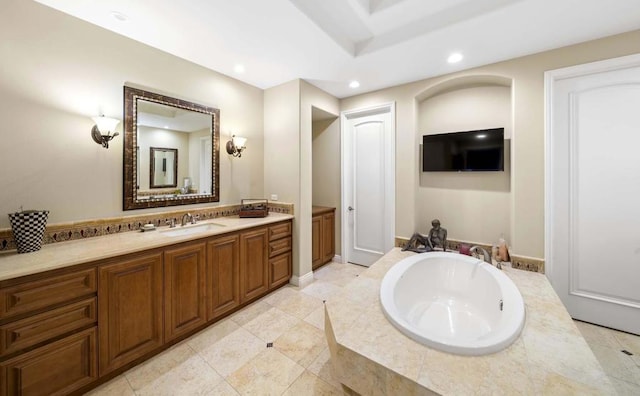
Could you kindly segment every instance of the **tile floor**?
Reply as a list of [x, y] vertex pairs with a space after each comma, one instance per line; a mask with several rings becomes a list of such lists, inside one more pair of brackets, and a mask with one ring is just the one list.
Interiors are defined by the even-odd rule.
[[[575, 321], [578, 328], [594, 353], [599, 362], [620, 395], [628, 396], [636, 396], [640, 395], [640, 336], [637, 336], [579, 321]], [[633, 354], [629, 355], [621, 351], [626, 351]]]
[[[324, 318], [323, 301], [340, 290], [366, 268], [347, 264], [330, 263], [314, 273], [315, 281], [304, 289], [287, 286], [269, 295], [92, 391], [91, 395], [280, 395], [344, 395], [339, 383], [331, 376], [328, 349], [324, 335]], [[640, 395], [640, 337], [630, 335], [580, 322], [575, 322], [621, 395]], [[632, 352], [632, 356], [621, 353], [622, 349]], [[273, 347], [267, 347], [267, 343], [273, 343]]]

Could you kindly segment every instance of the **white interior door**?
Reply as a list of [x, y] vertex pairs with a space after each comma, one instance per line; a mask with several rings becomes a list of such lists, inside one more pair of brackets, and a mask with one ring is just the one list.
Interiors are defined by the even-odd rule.
[[378, 107], [344, 112], [342, 125], [343, 147], [343, 206], [345, 212], [343, 216], [343, 255], [348, 262], [369, 266], [377, 260], [394, 246], [395, 176], [395, 132], [394, 104], [388, 104]]
[[206, 194], [212, 194], [212, 189], [211, 185], [212, 183], [211, 177], [212, 171], [212, 160], [211, 162], [212, 154], [212, 146], [211, 137], [204, 137], [200, 139], [199, 172], [199, 193]]
[[640, 335], [640, 56], [632, 56], [548, 72], [545, 77], [547, 88], [547, 228], [546, 234], [548, 273], [553, 285], [572, 317]]

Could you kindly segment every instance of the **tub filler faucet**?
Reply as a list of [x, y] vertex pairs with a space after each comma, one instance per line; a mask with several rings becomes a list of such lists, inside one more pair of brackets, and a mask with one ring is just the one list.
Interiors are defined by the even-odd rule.
[[[491, 255], [489, 254], [487, 250], [479, 246], [474, 246], [470, 248], [470, 253], [474, 253], [477, 254], [482, 253], [484, 261], [492, 265]], [[498, 261], [496, 265], [497, 269], [502, 269], [501, 267], [501, 263]]]

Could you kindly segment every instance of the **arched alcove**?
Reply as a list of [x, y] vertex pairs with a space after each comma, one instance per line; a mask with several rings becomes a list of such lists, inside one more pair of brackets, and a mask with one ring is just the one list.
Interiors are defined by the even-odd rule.
[[[418, 231], [427, 232], [432, 218], [439, 218], [448, 230], [450, 239], [488, 244], [495, 243], [502, 235], [510, 241], [512, 225], [511, 162], [511, 141], [513, 137], [512, 80], [504, 76], [488, 75], [466, 75], [442, 81], [427, 88], [415, 96], [416, 122], [415, 134], [416, 146], [420, 147], [418, 158], [418, 185], [416, 191], [416, 214]], [[505, 127], [505, 169], [499, 172], [422, 172], [422, 135], [493, 128]]]

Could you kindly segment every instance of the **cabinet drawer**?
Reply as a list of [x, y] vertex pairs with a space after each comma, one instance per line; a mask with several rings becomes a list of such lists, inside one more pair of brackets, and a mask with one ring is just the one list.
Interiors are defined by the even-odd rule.
[[292, 231], [292, 225], [291, 221], [287, 221], [287, 222], [272, 226], [269, 229], [269, 240], [272, 241], [286, 237], [291, 235]]
[[96, 328], [94, 327], [8, 360], [0, 363], [0, 396], [19, 395], [66, 395], [92, 382], [97, 379], [96, 340]]
[[269, 243], [269, 257], [271, 258], [291, 250], [292, 246], [292, 237], [288, 237], [283, 239], [277, 240]]
[[91, 269], [54, 276], [43, 279], [23, 283], [7, 287], [0, 289], [0, 319], [3, 318], [36, 310], [74, 299], [75, 298], [91, 294], [96, 292], [96, 271], [94, 267]]
[[28, 348], [42, 342], [49, 340], [67, 333], [95, 323], [97, 315], [96, 308], [96, 298], [91, 298], [85, 300], [36, 315], [0, 326], [0, 357], [22, 349]]
[[291, 276], [292, 271], [292, 254], [289, 252], [269, 261], [269, 287], [270, 289], [288, 282]]

